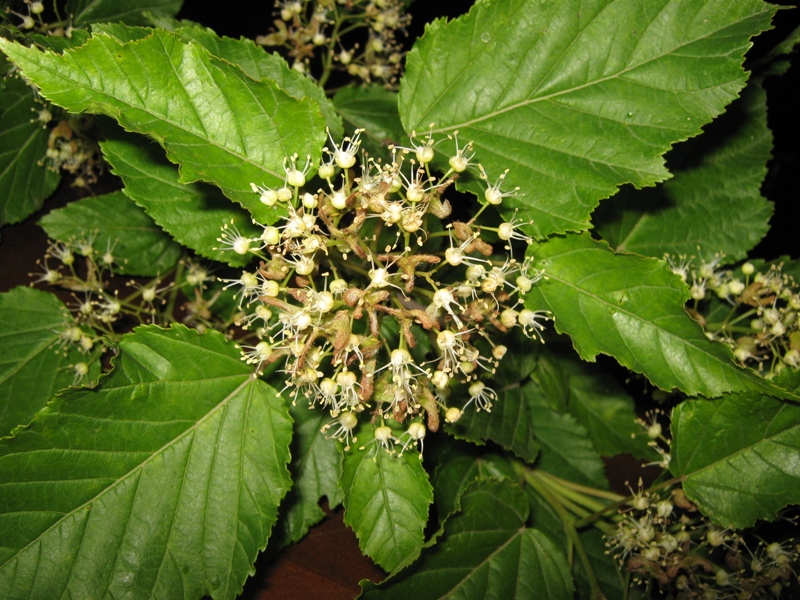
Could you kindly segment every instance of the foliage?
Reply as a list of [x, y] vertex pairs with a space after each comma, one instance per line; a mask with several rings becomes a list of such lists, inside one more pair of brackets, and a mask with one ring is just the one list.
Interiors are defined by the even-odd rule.
[[[0, 295], [0, 597], [234, 597], [240, 593], [259, 553], [299, 541], [324, 515], [319, 500], [342, 505], [362, 551], [389, 574], [383, 583], [364, 582], [363, 597], [713, 597], [790, 597], [798, 591], [794, 522], [776, 537], [760, 528], [800, 502], [798, 418], [800, 342], [798, 262], [765, 263], [751, 254], [767, 233], [773, 205], [760, 192], [773, 151], [764, 79], [784, 74], [798, 35], [790, 35], [747, 72], [744, 61], [753, 39], [783, 15], [762, 0], [604, 0], [596, 1], [479, 0], [460, 18], [433, 20], [419, 39], [402, 40], [410, 22], [408, 1], [367, 0], [276, 3], [275, 28], [254, 40], [225, 37], [180, 17], [180, 2], [24, 2], [0, 16], [0, 224], [19, 222], [37, 211], [61, 180], [90, 192], [102, 176], [117, 189], [73, 202], [38, 219], [50, 240], [34, 284], [69, 293], [66, 303], [49, 291], [17, 287]], [[659, 473], [650, 489], [611, 490], [604, 461], [622, 453], [650, 462]]]

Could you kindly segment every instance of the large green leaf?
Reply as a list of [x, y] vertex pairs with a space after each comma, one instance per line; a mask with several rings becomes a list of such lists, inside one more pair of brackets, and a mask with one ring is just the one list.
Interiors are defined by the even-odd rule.
[[[169, 29], [183, 41], [200, 44], [214, 56], [239, 67], [251, 78], [258, 80], [267, 78], [277, 83], [281, 89], [298, 100], [309, 97], [318, 103], [326, 124], [334, 138], [340, 138], [343, 134], [342, 119], [337, 113], [331, 100], [327, 98], [323, 89], [307, 76], [291, 68], [280, 55], [267, 53], [263, 47], [256, 45], [254, 41], [246, 38], [235, 39], [227, 37], [220, 37], [210, 29], [199, 26], [188, 26], [176, 21], [177, 26]], [[108, 33], [122, 42], [130, 42], [146, 37], [150, 32], [149, 28], [124, 26], [118, 22], [93, 26], [93, 32]]]
[[424, 550], [418, 562], [379, 586], [365, 584], [364, 599], [453, 598], [471, 600], [490, 598], [545, 598], [552, 600], [573, 598], [574, 589], [566, 559], [542, 531], [525, 527], [529, 511], [526, 496], [517, 486], [507, 481], [501, 482], [483, 480], [475, 483], [464, 493], [460, 501], [461, 512], [449, 517], [435, 545]]
[[166, 147], [169, 160], [181, 164], [181, 182], [207, 181], [218, 185], [228, 197], [242, 204], [261, 222], [270, 222], [278, 217], [281, 209], [265, 207], [250, 187], [251, 183], [273, 186], [282, 185], [285, 179], [284, 158], [298, 153], [299, 168], [303, 168], [307, 154], [313, 163], [319, 160], [324, 139], [324, 123], [316, 103], [308, 99], [300, 101], [292, 98], [270, 80], [254, 81], [236, 66], [215, 57], [199, 45], [182, 41], [177, 35], [155, 29], [150, 36], [125, 44], [106, 34], [96, 34], [85, 44], [61, 55], [40, 51], [0, 39], [0, 47], [22, 70], [23, 75], [37, 84], [47, 99], [72, 111], [106, 114], [116, 119], [126, 129], [150, 135]]
[[[728, 394], [717, 400], [691, 400], [681, 403], [672, 413], [672, 440], [670, 470], [677, 476], [684, 477], [683, 487], [688, 497], [718, 524], [738, 528], [750, 527], [759, 519], [775, 520], [778, 511], [785, 506], [800, 502], [800, 406], [753, 393]], [[794, 372], [789, 379], [791, 388], [796, 392], [800, 386], [800, 374]]]
[[702, 136], [679, 146], [668, 156], [668, 165], [675, 174], [673, 178], [654, 189], [636, 190], [626, 188], [621, 197], [601, 206], [599, 232], [614, 249], [660, 258], [665, 254], [695, 256], [703, 260], [712, 260], [717, 253], [723, 253], [728, 261], [733, 262], [745, 257], [767, 232], [773, 205], [761, 196], [760, 189], [767, 172], [766, 166], [771, 157], [772, 135], [767, 125], [766, 94], [759, 84], [751, 82], [744, 94], [725, 114], [707, 128]]
[[325, 496], [331, 509], [342, 502], [342, 493], [338, 486], [341, 458], [334, 439], [326, 437], [320, 428], [331, 418], [323, 411], [310, 408], [303, 402], [291, 405], [289, 410], [295, 422], [293, 438], [291, 448], [292, 460], [289, 466], [293, 481], [292, 489], [281, 506], [281, 516], [270, 544], [270, 551], [275, 551], [302, 538], [308, 531], [310, 526], [320, 521], [326, 515], [319, 505], [320, 499]]
[[569, 391], [568, 410], [587, 430], [593, 446], [602, 456], [612, 456], [622, 453], [629, 453], [638, 458], [653, 460], [658, 460], [658, 455], [647, 443], [649, 439], [640, 425], [636, 423], [637, 418], [635, 413], [633, 400], [615, 379], [606, 374], [600, 367], [562, 356], [558, 365], [568, 373], [568, 385]]
[[540, 398], [530, 401], [530, 412], [531, 426], [538, 442], [540, 449], [536, 467], [565, 479], [581, 484], [608, 490], [609, 485], [604, 475], [604, 465], [598, 453], [593, 447], [587, 431], [571, 414], [566, 413], [560, 414], [548, 406]]
[[176, 28], [175, 32], [183, 41], [199, 43], [215, 56], [238, 66], [250, 77], [257, 80], [269, 79], [277, 83], [280, 88], [291, 96], [299, 100], [308, 97], [317, 102], [331, 135], [338, 141], [344, 134], [342, 120], [330, 99], [326, 96], [325, 91], [310, 78], [291, 68], [282, 56], [268, 53], [253, 41], [245, 38], [235, 39], [217, 36], [212, 30], [196, 26]]
[[[759, 0], [566, 0], [546, 3], [539, 0], [499, 0], [477, 2], [467, 15], [449, 22], [442, 20], [432, 23], [410, 53], [399, 96], [400, 114], [407, 131], [426, 131], [432, 122], [434, 134], [459, 131], [462, 139], [474, 141], [477, 157], [493, 180], [508, 168], [505, 188], [519, 186], [525, 195], [510, 202], [510, 208], [521, 207], [520, 216], [534, 219], [533, 232], [540, 236], [589, 228], [589, 215], [600, 200], [613, 194], [622, 183], [646, 187], [669, 177], [662, 156], [675, 142], [694, 136], [735, 98], [747, 78], [741, 67], [751, 37], [767, 28], [776, 8]], [[453, 150], [445, 142], [440, 148]]]
[[586, 234], [557, 236], [530, 248], [529, 254], [536, 256], [536, 265], [545, 270], [545, 278], [526, 295], [526, 307], [533, 309], [545, 309], [554, 312], [556, 330], [570, 335], [581, 358], [591, 361], [600, 353], [611, 355], [629, 369], [644, 374], [657, 386], [666, 390], [678, 388], [689, 394], [713, 397], [729, 391], [754, 390], [794, 397], [791, 393], [783, 392], [755, 374], [735, 366], [729, 349], [722, 344], [709, 341], [699, 325], [686, 314], [684, 304], [688, 297], [688, 289], [662, 262], [654, 259], [612, 252], [605, 243], [593, 240]]
[[243, 209], [227, 200], [216, 187], [198, 182], [190, 184], [181, 183], [177, 167], [166, 160], [162, 149], [140, 136], [117, 131], [101, 143], [101, 149], [113, 172], [121, 178], [125, 184], [124, 193], [144, 209], [155, 222], [179, 242], [203, 256], [227, 263], [233, 266], [242, 266], [251, 260], [251, 256], [242, 256], [230, 251], [216, 250], [222, 225], [233, 222], [242, 234], [257, 237], [259, 232], [251, 225], [248, 214]]
[[132, 25], [136, 24], [145, 25], [151, 21], [142, 13], [146, 11], [161, 16], [174, 16], [181, 7], [183, 0], [70, 0], [67, 5], [67, 11], [72, 17], [72, 23], [76, 26], [86, 25], [97, 22], [121, 21]]
[[66, 241], [72, 238], [79, 239], [93, 232], [97, 232], [94, 247], [101, 255], [110, 248], [116, 261], [115, 270], [129, 275], [154, 276], [165, 272], [175, 265], [181, 254], [181, 248], [153, 222], [148, 215], [122, 192], [118, 191], [106, 195], [89, 197], [52, 211], [38, 222], [52, 239]]
[[[67, 341], [60, 335], [75, 324], [66, 307], [52, 294], [29, 288], [19, 287], [0, 295], [0, 436], [8, 435], [15, 426], [27, 424], [56, 392], [71, 385], [75, 377], [75, 372], [70, 365], [90, 361], [90, 356], [81, 353], [75, 343], [62, 348], [59, 341]], [[89, 375], [90, 380], [96, 378], [99, 373], [99, 365], [95, 362]]]
[[0, 80], [0, 225], [19, 222], [40, 208], [44, 200], [54, 191], [61, 177], [43, 165], [47, 149], [49, 133], [36, 118], [36, 112], [44, 107], [34, 101], [34, 91], [16, 76]]
[[400, 456], [392, 456], [375, 444], [365, 445], [373, 440], [372, 425], [362, 427], [358, 437], [358, 446], [365, 446], [365, 450], [353, 449], [345, 451], [340, 486], [344, 493], [344, 522], [355, 531], [362, 551], [384, 569], [390, 572], [416, 556], [422, 546], [424, 528], [427, 522], [429, 507], [433, 500], [433, 492], [426, 473], [416, 452], [409, 451]]
[[202, 334], [175, 324], [169, 331], [153, 326], [141, 327], [121, 340], [113, 371], [96, 390], [71, 391], [50, 403], [29, 427], [0, 442], [0, 530], [4, 535], [0, 554], [0, 589], [9, 597], [55, 598], [146, 597], [179, 598], [199, 597], [234, 598], [253, 569], [254, 557], [266, 544], [280, 501], [290, 486], [288, 470], [291, 419], [284, 404], [273, 389], [253, 376], [234, 345], [214, 331]]

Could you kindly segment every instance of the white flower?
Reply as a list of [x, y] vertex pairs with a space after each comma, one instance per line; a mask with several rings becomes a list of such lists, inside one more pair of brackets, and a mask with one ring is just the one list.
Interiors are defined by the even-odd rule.
[[330, 141], [333, 146], [333, 152], [326, 147], [323, 150], [332, 156], [332, 160], [342, 169], [349, 169], [354, 166], [356, 162], [356, 158], [360, 145], [360, 136], [364, 129], [356, 129], [352, 138], [348, 136], [344, 138], [341, 146], [336, 144], [328, 130], [328, 134]]
[[462, 173], [468, 168], [470, 161], [474, 156], [473, 146], [472, 142], [468, 142], [463, 148], [460, 148], [457, 136], [459, 131], [455, 131], [452, 136], [447, 136], [450, 138], [455, 140], [456, 150], [455, 155], [451, 156], [448, 161], [451, 168], [457, 173]]
[[325, 434], [334, 424], [339, 426], [328, 438], [334, 438], [342, 441], [345, 445], [345, 452], [350, 449], [351, 437], [354, 444], [358, 439], [352, 436], [354, 430], [358, 423], [357, 415], [353, 411], [349, 411], [342, 414], [331, 423], [324, 425], [320, 431]]
[[426, 435], [426, 428], [422, 423], [416, 422], [412, 422], [404, 433], [400, 437], [398, 441], [402, 441], [404, 437], [408, 439], [403, 442], [403, 446], [399, 454], [401, 457], [409, 445], [414, 445], [415, 447], [418, 442], [420, 446], [419, 459], [422, 460], [422, 455], [424, 448], [424, 439]]
[[470, 404], [475, 403], [478, 411], [483, 410], [487, 412], [491, 412], [493, 402], [497, 400], [497, 395], [495, 391], [490, 388], [486, 387], [482, 381], [476, 381], [469, 386], [468, 391], [470, 398], [464, 408], [466, 409]]
[[[520, 187], [515, 187], [511, 192], [502, 192], [500, 188], [509, 170], [507, 168], [497, 179], [494, 184], [489, 184], [484, 194], [485, 199], [489, 204], [498, 205], [501, 203], [503, 198], [517, 195]], [[481, 178], [488, 182], [488, 176], [482, 166], [480, 166]]]
[[216, 240], [224, 245], [222, 247], [214, 248], [214, 250], [228, 251], [232, 251], [240, 255], [244, 255], [250, 252], [250, 247], [253, 241], [257, 241], [242, 235], [234, 224], [233, 218], [229, 223], [223, 224], [221, 236]]

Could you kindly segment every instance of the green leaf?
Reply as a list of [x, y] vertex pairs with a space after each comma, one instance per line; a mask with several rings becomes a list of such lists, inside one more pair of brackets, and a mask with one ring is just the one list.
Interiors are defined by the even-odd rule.
[[557, 548], [542, 532], [524, 526], [528, 516], [528, 504], [524, 493], [515, 484], [483, 480], [473, 484], [461, 498], [461, 511], [448, 519], [436, 544], [423, 550], [420, 560], [383, 584], [376, 586], [366, 583], [363, 599], [452, 598], [464, 599], [541, 597], [552, 600], [573, 598], [574, 588], [566, 561]]
[[30, 34], [30, 38], [37, 46], [51, 50], [61, 54], [64, 50], [77, 47], [87, 42], [90, 38], [91, 34], [88, 30], [80, 29], [73, 29], [71, 33], [70, 37], [41, 34], [39, 33]]
[[156, 30], [148, 37], [124, 45], [109, 35], [97, 34], [84, 45], [59, 55], [24, 47], [0, 38], [0, 47], [20, 68], [25, 76], [40, 86], [42, 95], [56, 104], [72, 111], [105, 114], [115, 118], [125, 129], [150, 135], [165, 146], [169, 160], [181, 164], [181, 183], [189, 183], [200, 180], [214, 183], [230, 198], [242, 204], [261, 222], [270, 222], [278, 218], [281, 209], [265, 207], [250, 187], [251, 183], [273, 186], [282, 185], [285, 179], [284, 158], [297, 154], [301, 170], [308, 155], [313, 165], [318, 162], [324, 137], [324, 124], [317, 104], [309, 99], [298, 101], [285, 93], [272, 81], [254, 81], [236, 66], [216, 58], [198, 44], [186, 44], [175, 35], [161, 30]]
[[[586, 552], [591, 568], [601, 589], [609, 599], [624, 598], [625, 588], [617, 561], [607, 551], [603, 535], [597, 529], [585, 529], [577, 532]], [[542, 531], [564, 557], [569, 552], [573, 553], [569, 539], [565, 534], [564, 525], [557, 512], [529, 485], [526, 490], [530, 506], [531, 515], [529, 520], [537, 529]], [[583, 562], [575, 557], [572, 562], [572, 566], [576, 589], [576, 599], [591, 598], [591, 585]]]
[[540, 397], [532, 397], [529, 402], [531, 426], [540, 447], [539, 457], [536, 466], [542, 470], [577, 483], [607, 490], [609, 485], [605, 477], [603, 462], [593, 446], [586, 430], [573, 416], [567, 413], [561, 414], [554, 410]]
[[289, 466], [294, 485], [281, 506], [281, 517], [269, 545], [271, 551], [277, 550], [284, 546], [299, 540], [308, 532], [310, 526], [320, 521], [325, 515], [318, 502], [325, 495], [328, 500], [328, 507], [333, 508], [342, 502], [342, 493], [338, 486], [341, 457], [334, 439], [328, 438], [321, 432], [321, 427], [330, 419], [324, 411], [309, 409], [307, 404], [301, 402], [290, 406], [289, 410], [295, 422], [291, 449], [292, 460]]
[[67, 11], [72, 17], [72, 25], [81, 26], [104, 21], [119, 21], [133, 25], [149, 25], [149, 19], [142, 13], [146, 11], [163, 16], [174, 16], [181, 7], [183, 0], [68, 0]]
[[338, 141], [344, 134], [342, 120], [330, 99], [326, 96], [325, 91], [310, 78], [291, 68], [280, 55], [267, 53], [263, 47], [256, 45], [254, 41], [246, 38], [235, 39], [217, 36], [211, 29], [195, 26], [175, 29], [175, 34], [185, 41], [198, 43], [208, 50], [212, 55], [238, 66], [249, 76], [256, 80], [268, 79], [274, 81], [286, 93], [299, 100], [308, 97], [317, 102], [325, 122], [333, 137]]
[[[674, 143], [696, 135], [735, 98], [747, 79], [741, 65], [751, 37], [768, 28], [776, 8], [758, 0], [601, 0], [587, 4], [581, 1], [506, 0], [477, 2], [467, 15], [449, 22], [442, 20], [431, 23], [408, 56], [399, 96], [400, 115], [406, 130], [426, 131], [433, 122], [433, 134], [459, 131], [462, 140], [473, 140], [477, 154], [492, 182], [507, 168], [506, 191], [518, 185], [524, 195], [508, 201], [508, 209], [521, 208], [520, 217], [534, 220], [532, 231], [538, 236], [589, 228], [589, 215], [601, 199], [613, 195], [620, 185], [650, 186], [669, 177], [662, 156]], [[445, 156], [454, 146], [443, 141], [440, 149]], [[473, 180], [472, 191], [482, 187]]]
[[0, 531], [4, 532], [0, 556], [0, 588], [10, 597], [194, 597], [233, 598], [240, 592], [258, 551], [264, 548], [280, 502], [290, 484], [287, 468], [292, 421], [284, 404], [272, 387], [253, 377], [234, 345], [217, 332], [202, 334], [175, 324], [169, 331], [154, 326], [140, 327], [120, 341], [114, 369], [96, 390], [69, 391], [49, 404], [27, 428], [0, 442]]
[[36, 102], [33, 90], [18, 77], [0, 80], [0, 225], [19, 222], [40, 208], [45, 200], [56, 188], [60, 180], [60, 176], [43, 165], [48, 145], [49, 132], [36, 118], [36, 112], [44, 107]]
[[230, 251], [214, 250], [220, 245], [218, 241], [223, 224], [233, 222], [242, 234], [257, 237], [259, 234], [245, 211], [225, 198], [217, 188], [203, 183], [181, 184], [177, 167], [166, 160], [162, 149], [139, 136], [119, 131], [110, 135], [101, 145], [104, 157], [112, 167], [112, 171], [122, 179], [125, 185], [124, 193], [145, 210], [156, 223], [183, 245], [206, 257], [236, 266], [242, 266], [251, 261], [251, 256], [242, 256]]
[[352, 135], [356, 129], [364, 129], [361, 139], [363, 148], [373, 157], [390, 158], [388, 146], [392, 144], [400, 144], [405, 136], [403, 126], [398, 113], [397, 94], [378, 85], [371, 85], [363, 87], [346, 87], [339, 90], [332, 99], [335, 107], [344, 119], [348, 134]]
[[[531, 374], [532, 378], [541, 388], [543, 397], [551, 408], [559, 412], [566, 412], [570, 394], [569, 383], [565, 370], [561, 364], [562, 357], [560, 352], [554, 351], [553, 346], [543, 346], [539, 343], [538, 355], [535, 365], [535, 369]], [[530, 360], [531, 352], [525, 351], [521, 360]], [[537, 339], [528, 341], [538, 344]], [[518, 354], [516, 347], [514, 354]]]
[[588, 432], [593, 446], [602, 456], [612, 456], [622, 453], [628, 453], [638, 458], [658, 461], [658, 455], [647, 443], [649, 439], [637, 421], [633, 400], [619, 385], [615, 379], [605, 374], [601, 368], [574, 359], [561, 356], [559, 365], [568, 375], [569, 396], [568, 410]]
[[681, 145], [668, 156], [668, 164], [675, 177], [656, 188], [636, 191], [627, 187], [621, 198], [602, 205], [599, 211], [600, 224], [597, 230], [615, 250], [635, 253], [660, 258], [666, 253], [673, 255], [697, 256], [700, 260], [709, 261], [718, 253], [724, 254], [727, 262], [734, 262], [743, 258], [766, 234], [773, 208], [772, 203], [761, 196], [760, 189], [767, 172], [767, 162], [771, 159], [772, 135], [767, 125], [766, 94], [759, 84], [751, 82], [741, 99], [736, 101], [723, 116], [709, 126], [701, 137]]
[[56, 345], [61, 339], [61, 333], [69, 326], [76, 326], [67, 309], [55, 295], [30, 288], [18, 287], [0, 295], [0, 437], [8, 435], [15, 426], [27, 424], [56, 392], [72, 384], [75, 374], [71, 366], [80, 362], [90, 363], [89, 378], [93, 380], [100, 374], [98, 362], [91, 363], [90, 356], [82, 354], [74, 344], [62, 349]]
[[517, 477], [509, 458], [501, 454], [484, 452], [472, 445], [453, 441], [442, 452], [437, 455], [437, 465], [433, 477], [433, 485], [435, 502], [440, 522], [457, 510], [459, 499], [470, 484], [477, 479], [493, 479], [500, 480], [507, 478], [513, 480]]
[[593, 361], [597, 354], [608, 354], [633, 371], [644, 374], [657, 386], [667, 391], [677, 387], [688, 394], [713, 397], [732, 390], [757, 390], [780, 395], [781, 391], [760, 377], [733, 364], [730, 350], [722, 344], [709, 341], [702, 329], [684, 310], [684, 302], [689, 298], [686, 286], [660, 260], [613, 253], [605, 243], [593, 240], [586, 234], [553, 238], [530, 249], [529, 253], [536, 256], [536, 266], [545, 271], [545, 278], [526, 295], [525, 305], [532, 310], [546, 309], [553, 312], [557, 331], [569, 334], [576, 349], [583, 360]]
[[110, 247], [116, 263], [113, 270], [131, 275], [155, 276], [172, 268], [180, 257], [181, 248], [153, 222], [148, 215], [122, 192], [118, 192], [86, 198], [52, 211], [38, 221], [51, 238], [62, 241], [81, 238], [91, 232], [97, 232], [94, 247], [101, 255]]
[[[541, 363], [543, 346], [536, 340], [532, 340], [514, 330], [504, 341], [508, 351], [500, 362], [494, 379], [498, 384], [511, 385], [522, 383], [535, 371], [543, 368]], [[550, 382], [557, 386], [555, 382]]]
[[[728, 394], [714, 401], [689, 400], [682, 403], [672, 412], [672, 436], [670, 469], [674, 475], [685, 478], [683, 488], [689, 498], [699, 506], [700, 510], [718, 524], [738, 528], [750, 527], [759, 519], [773, 520], [784, 505], [797, 503], [800, 496], [800, 406], [754, 393]], [[800, 375], [794, 374], [791, 389], [796, 392], [800, 383]]]
[[498, 400], [494, 402], [491, 412], [482, 411], [478, 412], [473, 406], [468, 407], [458, 421], [448, 427], [447, 431], [456, 437], [481, 444], [488, 440], [494, 441], [531, 464], [540, 452], [532, 424], [530, 404], [531, 399], [543, 395], [540, 387], [535, 383], [530, 381], [522, 385], [518, 385], [497, 390]]
[[[427, 520], [429, 507], [433, 500], [433, 492], [426, 473], [416, 452], [411, 451], [399, 456], [390, 455], [374, 443], [362, 450], [354, 449], [344, 452], [342, 476], [339, 483], [344, 495], [344, 522], [355, 531], [362, 551], [384, 569], [391, 572], [404, 563], [415, 558], [423, 542], [423, 533]], [[361, 429], [358, 438], [359, 446], [364, 446], [374, 439], [371, 425]]]

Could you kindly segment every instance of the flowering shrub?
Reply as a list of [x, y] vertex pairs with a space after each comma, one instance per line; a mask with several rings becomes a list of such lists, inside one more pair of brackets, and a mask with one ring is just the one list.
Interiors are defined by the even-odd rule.
[[[0, 105], [0, 219], [13, 224], [36, 211], [61, 180], [91, 191], [104, 176], [121, 188], [52, 210], [38, 221], [51, 240], [31, 283], [0, 296], [0, 597], [236, 597], [260, 551], [296, 542], [324, 515], [318, 503], [341, 504], [363, 552], [392, 576], [382, 584], [363, 583], [364, 597], [514, 597], [520, 589], [547, 590], [550, 597], [790, 598], [798, 592], [794, 508], [800, 497], [800, 329], [796, 260], [765, 261], [748, 256], [767, 230], [772, 206], [759, 192], [772, 151], [762, 81], [786, 70], [792, 37], [744, 71], [751, 39], [769, 27], [776, 8], [759, 0], [607, 0], [597, 3], [482, 0], [457, 19], [432, 21], [421, 38], [409, 40], [409, 3], [396, 0], [279, 1], [261, 36], [236, 40], [176, 17], [181, 3], [165, 0], [144, 14], [110, 1], [46, 3], [23, 0], [4, 13], [0, 46], [5, 74]], [[658, 473], [626, 497], [611, 490], [601, 457], [631, 454]], [[626, 375], [615, 379], [594, 363], [599, 353], [615, 358]], [[647, 392], [635, 404], [622, 378]]]

